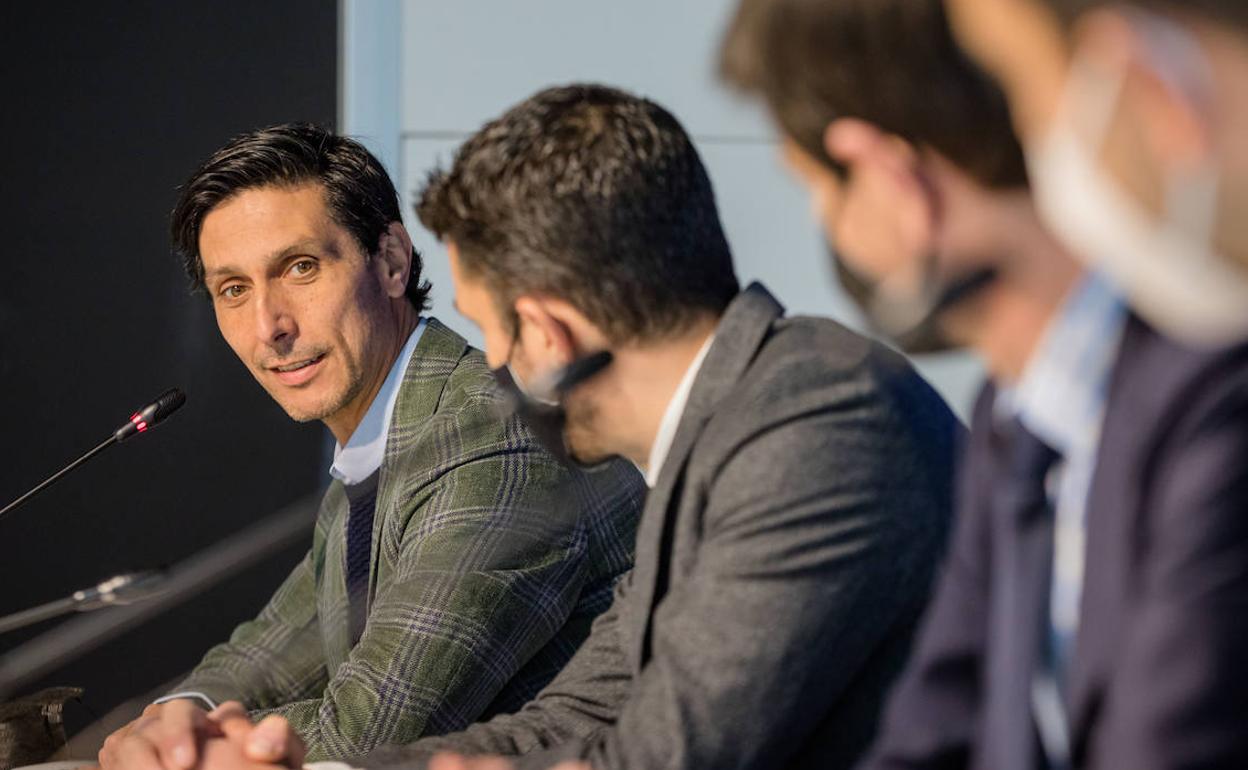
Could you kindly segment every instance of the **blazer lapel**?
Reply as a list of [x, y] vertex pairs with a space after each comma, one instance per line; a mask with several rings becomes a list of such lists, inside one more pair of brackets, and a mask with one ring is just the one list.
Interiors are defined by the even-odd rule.
[[647, 497], [638, 531], [633, 576], [633, 603], [637, 632], [629, 654], [635, 671], [639, 671], [649, 656], [649, 632], [656, 601], [656, 590], [660, 576], [670, 560], [670, 536], [664, 537], [679, 513], [674, 507], [689, 456], [716, 406], [745, 372], [776, 320], [783, 315], [784, 309], [761, 284], [753, 283], [727, 306], [716, 329], [714, 341], [695, 380], [671, 448], [654, 487]]
[[[1070, 675], [1068, 711], [1071, 728], [1072, 759], [1080, 762], [1106, 681], [1121, 646], [1120, 630], [1125, 627], [1124, 614], [1131, 589], [1129, 584], [1142, 507], [1139, 468], [1145, 467], [1145, 456], [1154, 439], [1140, 435], [1141, 424], [1149, 424], [1153, 433], [1164, 428], [1160, 408], [1176, 399], [1172, 388], [1173, 362], [1164, 357], [1153, 366], [1148, 360], [1150, 332], [1135, 318], [1128, 323], [1111, 382], [1094, 473], [1087, 500], [1087, 552], [1098, 556], [1087, 560], [1078, 629]], [[1142, 377], [1141, 371], [1155, 371]]]
[[397, 486], [394, 477], [394, 459], [403, 454], [409, 445], [418, 437], [426, 422], [435, 412], [447, 381], [469, 347], [465, 339], [440, 323], [437, 319], [430, 317], [405, 371], [390, 423], [383, 462], [380, 470], [371, 544], [369, 590], [370, 601], [376, 590], [382, 529], [394, 502]]

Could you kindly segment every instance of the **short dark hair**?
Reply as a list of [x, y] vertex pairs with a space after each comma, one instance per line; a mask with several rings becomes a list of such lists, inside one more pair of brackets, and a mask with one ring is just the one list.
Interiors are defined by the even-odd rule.
[[1180, 12], [1185, 16], [1196, 15], [1206, 17], [1214, 21], [1238, 25], [1242, 31], [1248, 31], [1248, 5], [1241, 0], [1045, 0], [1063, 22], [1069, 24], [1085, 12], [1098, 7], [1113, 5], [1139, 6], [1150, 10], [1162, 12]]
[[449, 170], [436, 169], [429, 175], [416, 208], [421, 222], [439, 238], [455, 244], [465, 269], [483, 278], [509, 319], [514, 299], [524, 293], [550, 293], [574, 304], [614, 342], [663, 337], [683, 330], [700, 314], [721, 312], [740, 290], [708, 176], [690, 139], [674, 116], [654, 102], [602, 85], [576, 84], [542, 90], [484, 126], [460, 147]]
[[743, 91], [762, 95], [782, 130], [809, 155], [842, 174], [844, 169], [827, 155], [823, 141], [827, 126], [839, 117], [856, 117], [919, 146], [928, 146], [940, 152], [982, 184], [999, 189], [1026, 185], [1025, 157], [1012, 127], [1005, 97], [987, 75], [972, 64], [955, 42], [941, 0], [742, 0], [720, 48], [720, 76]]
[[[198, 244], [204, 218], [217, 206], [243, 191], [265, 187], [291, 187], [317, 182], [324, 188], [326, 203], [335, 221], [348, 230], [366, 255], [376, 254], [380, 237], [392, 222], [402, 222], [399, 195], [381, 163], [360, 143], [309, 123], [286, 123], [243, 133], [212, 154], [181, 188], [171, 219], [171, 238], [195, 290], [204, 288], [204, 267]], [[413, 247], [411, 271], [405, 294], [418, 311], [428, 308], [429, 282], [420, 280], [424, 262]]]

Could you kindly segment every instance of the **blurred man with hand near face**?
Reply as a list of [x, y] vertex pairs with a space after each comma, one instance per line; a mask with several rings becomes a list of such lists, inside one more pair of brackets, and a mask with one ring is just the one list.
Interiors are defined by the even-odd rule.
[[[1248, 578], [1248, 527], [1241, 510], [1248, 488], [1248, 358], [1242, 349], [1214, 352], [1182, 349], [1132, 314], [1133, 291], [1110, 271], [1083, 273], [1077, 241], [1047, 227], [1046, 204], [1034, 209], [1027, 192], [1023, 153], [1011, 133], [1000, 95], [955, 47], [939, 1], [745, 0], [725, 49], [724, 66], [731, 80], [765, 96], [787, 136], [786, 157], [809, 188], [852, 283], [863, 286], [868, 315], [887, 331], [972, 345], [985, 357], [994, 381], [979, 400], [963, 470], [954, 543], [912, 661], [892, 697], [882, 734], [865, 768], [1152, 768], [1244, 766], [1241, 655], [1247, 628], [1240, 611]], [[998, 18], [977, 6], [1033, 6], [1024, 0], [967, 1], [966, 20]]]
[[1134, 447], [1129, 493], [1139, 511], [1098, 542], [1088, 533], [1088, 581], [1111, 549], [1140, 552], [1130, 570], [1115, 570], [1114, 584], [1099, 592], [1085, 589], [1077, 651], [1082, 659], [1068, 706], [1072, 766], [1106, 768], [1248, 767], [1248, 679], [1240, 653], [1248, 643], [1243, 607], [1248, 600], [1248, 537], [1242, 506], [1248, 495], [1248, 392], [1243, 374], [1248, 350], [1248, 235], [1242, 214], [1248, 204], [1248, 94], [1248, 7], [1234, 0], [949, 0], [958, 39], [1002, 82], [1024, 141], [1040, 209], [1053, 229], [1078, 255], [1119, 287], [1136, 314], [1134, 344], [1123, 342], [1119, 385], [1110, 395], [1110, 406], [1136, 425], [1122, 437]]
[[640, 476], [625, 463], [609, 463], [591, 473], [570, 470], [540, 447], [520, 420], [502, 417], [500, 393], [483, 357], [435, 319], [421, 316], [429, 289], [399, 213], [398, 197], [383, 167], [361, 145], [311, 125], [280, 125], [240, 136], [212, 155], [184, 187], [173, 217], [173, 237], [194, 283], [209, 293], [221, 333], [252, 375], [296, 421], [322, 420], [338, 442], [310, 551], [255, 619], [238, 627], [229, 641], [212, 649], [182, 685], [108, 740], [99, 756], [104, 769], [192, 768], [202, 756], [202, 740], [220, 734], [222, 717], [245, 710], [284, 716], [313, 757], [365, 752], [376, 745], [459, 729], [482, 717], [513, 710], [534, 696], [570, 658], [610, 599], [615, 581], [629, 569], [641, 491]]
[[1026, 147], [1038, 204], [1049, 225], [1076, 252], [1118, 284], [1140, 316], [1159, 331], [1190, 347], [1207, 350], [1248, 339], [1248, 227], [1242, 214], [1248, 204], [1248, 96], [1242, 86], [1248, 76], [1248, 8], [1235, 0], [1144, 0], [1112, 3], [1099, 0], [948, 0], [961, 41], [1003, 83]]
[[[622, 454], [644, 468], [651, 488], [638, 532], [636, 567], [575, 658], [540, 695], [516, 713], [355, 761], [356, 766], [420, 766], [438, 750], [478, 755], [472, 759], [438, 757], [434, 766], [509, 767], [509, 761], [479, 755], [507, 754], [522, 768], [548, 768], [571, 758], [598, 768], [768, 768], [795, 765], [849, 769], [871, 739], [884, 694], [905, 657], [945, 540], [957, 419], [900, 356], [826, 319], [786, 318], [780, 304], [758, 283], [740, 291], [708, 177], [688, 136], [670, 113], [649, 101], [603, 86], [575, 85], [542, 91], [488, 124], [463, 145], [449, 171], [434, 172], [418, 206], [421, 221], [448, 244], [459, 309], [483, 328], [490, 365], [507, 367], [529, 396], [531, 412], [561, 418], [563, 427], [544, 434], [582, 463]], [[285, 740], [279, 725], [269, 723], [243, 737]]]

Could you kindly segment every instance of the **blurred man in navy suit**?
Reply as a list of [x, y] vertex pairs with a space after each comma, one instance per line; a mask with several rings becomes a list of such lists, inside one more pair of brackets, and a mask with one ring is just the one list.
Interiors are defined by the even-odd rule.
[[[1060, 166], [1070, 146], [1045, 154], [1028, 143], [1032, 182], [1046, 182], [1037, 212], [1026, 191], [1020, 148], [1002, 121], [1001, 99], [954, 49], [939, 1], [744, 0], [723, 53], [728, 79], [765, 97], [786, 136], [785, 157], [809, 189], [837, 249], [841, 272], [871, 318], [905, 344], [966, 343], [981, 351], [993, 375], [976, 408], [963, 474], [955, 540], [915, 654], [895, 693], [869, 768], [1148, 768], [1248, 766], [1248, 669], [1241, 662], [1248, 639], [1248, 519], [1248, 348], [1234, 343], [1248, 304], [1228, 312], [1236, 286], [1229, 260], [1209, 269], [1201, 248], [1158, 226], [1156, 238], [1140, 236], [1102, 196], [1057, 180], [1087, 178]], [[1209, 305], [1177, 312], [1174, 305], [1191, 293], [1179, 269], [1139, 277], [1119, 266], [1133, 254], [1106, 252], [1125, 243], [1160, 262], [1158, 243], [1191, 258], [1190, 270], [1219, 271], [1223, 285], [1203, 274], [1191, 279]], [[971, 39], [1003, 41], [1026, 14], [1004, 23], [1004, 10], [1036, 5], [1026, 0], [965, 1], [965, 27], [996, 20], [1001, 28]], [[1014, 60], [1021, 73], [1045, 46], [1000, 44], [984, 61]], [[1210, 201], [1201, 179], [1187, 179], [1188, 211]], [[1072, 254], [1097, 268], [1085, 275]], [[1087, 223], [1100, 215], [1104, 233]]]

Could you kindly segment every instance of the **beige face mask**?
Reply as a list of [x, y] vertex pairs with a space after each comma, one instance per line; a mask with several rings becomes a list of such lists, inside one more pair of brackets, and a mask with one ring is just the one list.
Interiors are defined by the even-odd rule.
[[[1077, 53], [1057, 115], [1046, 133], [1026, 146], [1029, 171], [1038, 211], [1055, 235], [1083, 260], [1118, 286], [1135, 312], [1161, 332], [1191, 346], [1214, 347], [1248, 340], [1248, 271], [1215, 249], [1214, 242], [1220, 170], [1212, 158], [1199, 168], [1169, 175], [1165, 182], [1165, 206], [1160, 220], [1153, 217], [1101, 168], [1098, 159], [1127, 74]], [[1186, 30], [1167, 20], [1143, 12], [1133, 13], [1132, 23], [1149, 41], [1148, 47], [1158, 74], [1173, 88], [1184, 93], [1206, 86], [1211, 78], [1202, 50]]]

